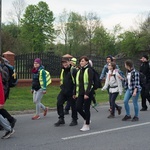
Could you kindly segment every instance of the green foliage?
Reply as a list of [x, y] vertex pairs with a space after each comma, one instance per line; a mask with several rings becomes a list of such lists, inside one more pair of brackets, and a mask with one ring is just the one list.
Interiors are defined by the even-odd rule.
[[54, 19], [52, 11], [49, 10], [48, 5], [44, 2], [40, 1], [37, 5], [29, 5], [26, 9], [24, 16], [24, 17], [21, 21], [21, 37], [27, 41], [32, 52], [39, 51], [44, 51], [45, 49], [45, 45], [48, 43], [52, 42], [54, 37], [53, 34], [54, 33], [53, 24]]

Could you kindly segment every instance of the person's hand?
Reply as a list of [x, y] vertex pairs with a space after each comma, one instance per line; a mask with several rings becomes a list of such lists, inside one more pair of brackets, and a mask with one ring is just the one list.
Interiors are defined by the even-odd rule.
[[34, 90], [31, 89], [31, 93], [33, 94]]
[[76, 95], [73, 95], [73, 99], [76, 99]]
[[88, 99], [89, 97], [90, 96], [84, 95], [84, 99]]
[[136, 92], [133, 92], [132, 96], [134, 96], [132, 97], [136, 96]]
[[43, 90], [43, 94], [46, 94], [46, 92], [47, 91]]
[[0, 104], [0, 108], [1, 110], [4, 106], [5, 105]]

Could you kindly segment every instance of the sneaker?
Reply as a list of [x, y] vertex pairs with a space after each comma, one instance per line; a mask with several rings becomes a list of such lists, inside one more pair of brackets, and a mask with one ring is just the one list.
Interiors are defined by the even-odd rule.
[[38, 115], [36, 115], [32, 117], [32, 120], [36, 120], [40, 119], [40, 116]]
[[48, 111], [48, 108], [45, 108], [43, 115], [44, 116], [46, 116]]
[[122, 114], [121, 113], [122, 108], [123, 107], [119, 106], [118, 111], [118, 115]]
[[125, 115], [125, 116], [122, 120], [122, 121], [126, 121], [132, 118], [130, 117], [132, 116]]
[[111, 114], [106, 118], [114, 118], [116, 117], [112, 114]]
[[11, 128], [14, 128], [15, 124], [17, 120], [17, 119], [14, 118], [12, 122], [10, 124]]
[[15, 133], [15, 130], [13, 129], [10, 130], [12, 131], [7, 131], [4, 136], [1, 137], [1, 139], [6, 139], [10, 137], [11, 135]]
[[131, 121], [134, 122], [135, 121], [139, 121], [139, 118], [135, 116], [134, 116]]
[[83, 127], [79, 130], [84, 131], [89, 131], [90, 129], [89, 125], [83, 125]]
[[65, 110], [64, 113], [64, 115], [69, 115], [69, 110]]
[[72, 122], [68, 125], [70, 126], [74, 126], [78, 124], [77, 120], [72, 120]]
[[60, 126], [61, 125], [65, 124], [65, 123], [64, 119], [60, 119], [53, 125], [56, 127]]

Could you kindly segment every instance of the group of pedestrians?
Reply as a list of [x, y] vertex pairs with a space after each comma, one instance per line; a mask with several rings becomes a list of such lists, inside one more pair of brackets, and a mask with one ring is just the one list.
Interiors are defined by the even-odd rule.
[[[83, 119], [83, 125], [80, 130], [82, 131], [86, 131], [90, 130], [91, 116], [90, 108], [92, 99], [93, 99], [95, 92], [93, 89], [93, 85], [94, 73], [92, 67], [92, 61], [86, 56], [82, 56], [79, 60], [79, 67], [76, 66], [77, 60], [76, 58], [69, 59], [64, 57], [61, 61], [62, 67], [60, 75], [60, 91], [57, 97], [57, 107], [58, 121], [53, 126], [57, 127], [65, 124], [65, 119], [64, 115], [69, 113], [69, 109], [71, 108], [71, 121], [69, 126], [74, 126], [78, 125], [78, 113]], [[126, 69], [126, 75], [123, 77], [120, 73], [121, 71], [118, 65], [114, 62], [114, 58], [110, 55], [106, 59], [106, 65], [104, 65], [100, 78], [101, 82], [105, 78], [105, 83], [101, 90], [107, 90], [109, 95], [109, 101], [110, 107], [109, 109], [110, 113], [108, 117], [109, 119], [115, 117], [115, 110], [117, 110], [119, 116], [121, 113], [122, 107], [117, 105], [116, 100], [117, 96], [122, 95], [125, 91], [124, 98], [125, 115], [122, 121], [125, 121], [131, 119], [134, 121], [139, 121], [139, 111], [138, 100], [141, 93], [142, 101], [142, 107], [141, 111], [147, 111], [146, 99], [150, 102], [150, 94], [149, 90], [150, 86], [150, 66], [148, 60], [148, 56], [144, 55], [141, 59], [142, 63], [139, 71], [135, 70], [132, 60], [126, 60], [124, 64]], [[45, 70], [40, 58], [36, 58], [33, 64], [32, 75], [33, 73], [31, 93], [33, 94], [33, 101], [36, 106], [36, 114], [32, 118], [32, 120], [36, 120], [40, 119], [40, 109], [42, 108], [43, 112], [43, 116], [47, 115], [48, 108], [42, 104], [42, 100], [43, 94], [46, 94], [47, 80], [46, 70]], [[1, 58], [0, 75], [0, 92], [2, 93], [0, 99], [0, 125], [6, 130], [6, 134], [1, 138], [7, 138], [11, 136], [15, 132], [13, 128], [17, 120], [9, 114], [4, 108], [4, 104], [9, 95], [9, 90], [8, 81], [9, 79], [8, 72], [5, 67], [4, 59]], [[140, 71], [146, 76], [146, 82], [144, 87], [141, 87], [140, 82]], [[131, 118], [129, 103], [129, 100], [132, 98], [134, 109], [134, 114], [133, 118]], [[66, 108], [64, 108], [64, 104], [66, 104]]]

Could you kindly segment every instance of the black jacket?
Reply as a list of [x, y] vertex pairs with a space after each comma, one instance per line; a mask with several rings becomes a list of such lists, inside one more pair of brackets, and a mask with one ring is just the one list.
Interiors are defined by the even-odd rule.
[[75, 78], [77, 70], [74, 68], [71, 74], [71, 66], [68, 68], [61, 68], [64, 69], [63, 78], [63, 83], [60, 87], [61, 89], [61, 93], [66, 94], [64, 95], [72, 96], [73, 94], [74, 86], [75, 86], [72, 79], [72, 76]]
[[150, 67], [149, 62], [143, 62], [140, 67], [140, 72], [142, 72], [146, 77], [147, 82], [150, 82]]

